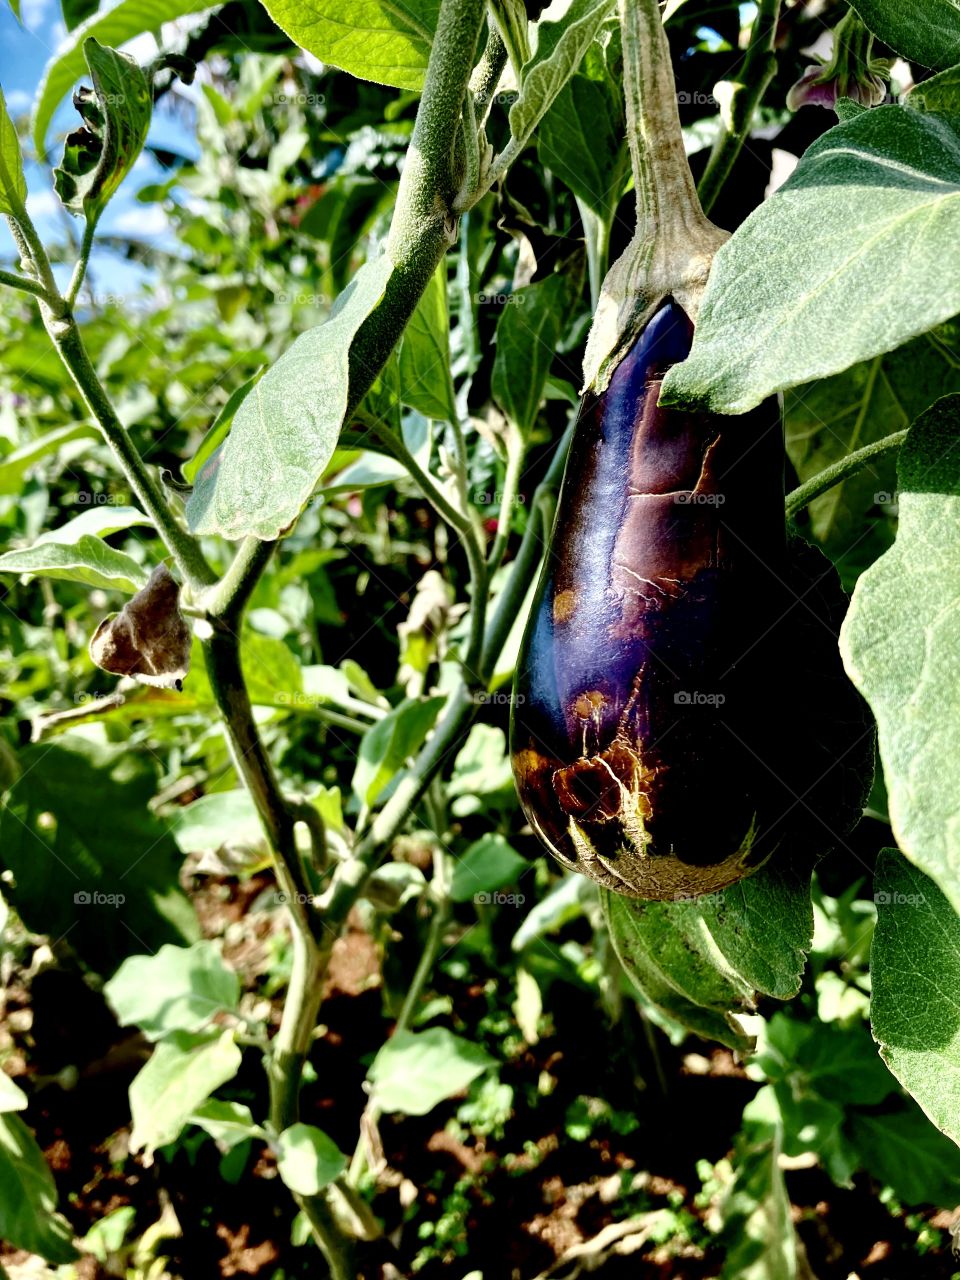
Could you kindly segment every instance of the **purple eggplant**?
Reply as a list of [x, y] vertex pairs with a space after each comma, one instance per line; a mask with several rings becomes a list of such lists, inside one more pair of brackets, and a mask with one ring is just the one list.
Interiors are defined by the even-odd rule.
[[668, 298], [615, 369], [603, 394], [584, 399], [571, 447], [548, 553], [519, 658], [512, 711], [511, 753], [521, 804], [534, 832], [560, 862], [623, 894], [648, 899], [678, 898], [720, 890], [760, 866], [780, 842], [784, 801], [782, 674], [775, 643], [788, 603], [781, 411], [775, 399], [736, 419], [658, 408], [657, 401], [665, 371], [689, 353], [694, 326], [679, 304]]

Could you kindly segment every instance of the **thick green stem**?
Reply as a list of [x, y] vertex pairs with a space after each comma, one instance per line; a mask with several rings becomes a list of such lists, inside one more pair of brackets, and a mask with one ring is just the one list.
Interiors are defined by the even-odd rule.
[[736, 78], [717, 87], [718, 95], [725, 94], [721, 104], [721, 130], [713, 146], [709, 160], [697, 188], [704, 211], [710, 212], [732, 169], [748, 135], [755, 112], [776, 73], [775, 40], [780, 10], [780, 0], [759, 0], [757, 12], [751, 31], [750, 40], [740, 73]]
[[787, 496], [785, 506], [787, 517], [791, 519], [817, 497], [861, 470], [875, 460], [900, 449], [908, 434], [907, 429], [891, 434], [840, 459], [795, 489]]
[[446, 251], [456, 240], [457, 221], [452, 206], [461, 179], [455, 163], [457, 133], [484, 15], [483, 0], [443, 0], [431, 50], [420, 107], [402, 173], [386, 251], [395, 267], [380, 304], [360, 328], [351, 348], [348, 418], [370, 387], [389, 356]]
[[175, 561], [185, 581], [196, 592], [216, 581], [216, 576], [206, 561], [196, 540], [177, 522], [156, 481], [150, 474], [105, 391], [88, 356], [77, 325], [72, 316], [56, 317], [45, 304], [40, 304], [45, 327], [61, 358], [145, 511], [153, 521], [162, 540]]

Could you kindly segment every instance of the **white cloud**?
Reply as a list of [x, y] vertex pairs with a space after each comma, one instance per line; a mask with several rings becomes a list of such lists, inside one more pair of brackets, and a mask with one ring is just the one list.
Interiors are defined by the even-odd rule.
[[16, 114], [27, 111], [30, 107], [32, 101], [31, 94], [25, 90], [19, 89], [13, 89], [6, 96], [6, 100], [8, 108], [11, 114]]
[[140, 238], [146, 238], [160, 236], [169, 230], [169, 219], [161, 207], [157, 205], [146, 207], [138, 205], [122, 212], [114, 219], [110, 228], [111, 232], [120, 235], [131, 235]]

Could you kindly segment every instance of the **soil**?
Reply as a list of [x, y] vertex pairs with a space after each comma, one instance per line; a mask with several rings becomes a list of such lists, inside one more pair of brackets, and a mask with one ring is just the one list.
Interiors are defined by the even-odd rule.
[[[700, 1280], [721, 1275], [723, 1249], [705, 1227], [698, 1163], [729, 1157], [744, 1105], [758, 1089], [727, 1050], [649, 1038], [632, 1006], [615, 1027], [584, 991], [564, 989], [563, 999], [552, 1002], [552, 1033], [505, 1062], [500, 1079], [514, 1089], [513, 1113], [501, 1130], [485, 1136], [457, 1130], [455, 1100], [420, 1118], [384, 1117], [378, 1126], [384, 1159], [372, 1208], [385, 1225], [382, 1238], [358, 1248], [357, 1280], [458, 1280], [475, 1270], [487, 1280], [527, 1280], [600, 1272], [608, 1280]], [[128, 1204], [136, 1211], [132, 1240], [164, 1216], [166, 1234], [157, 1250], [171, 1276], [194, 1280], [241, 1276], [272, 1278], [318, 1275], [315, 1252], [290, 1244], [291, 1201], [264, 1146], [250, 1147], [244, 1168], [224, 1159], [210, 1140], [187, 1141], [157, 1154], [151, 1165], [129, 1154], [128, 1084], [150, 1051], [140, 1035], [118, 1027], [102, 998], [77, 968], [63, 965], [9, 978], [0, 1030], [5, 1066], [32, 1093], [29, 1119], [56, 1179], [61, 1208], [80, 1237], [105, 1214]], [[960, 1269], [945, 1248], [918, 1253], [916, 1232], [886, 1210], [869, 1178], [858, 1177], [852, 1190], [840, 1190], [817, 1168], [791, 1168], [786, 1175], [794, 1220], [807, 1256], [806, 1280], [946, 1280]], [[355, 920], [336, 950], [322, 1030], [311, 1058], [317, 1079], [303, 1090], [303, 1120], [319, 1125], [348, 1152], [352, 1150], [366, 1099], [363, 1084], [367, 1064], [382, 1038], [384, 1024], [378, 945]], [[274, 920], [248, 908], [270, 885], [262, 875], [244, 882], [195, 877], [194, 894], [206, 932], [227, 938], [226, 952], [252, 986], [267, 969]], [[454, 1023], [470, 1031], [489, 1009], [484, 974], [469, 983], [447, 980], [439, 973], [436, 990], [451, 1001]], [[569, 1132], [567, 1109], [585, 1094], [603, 1098], [617, 1112], [639, 1122], [627, 1133], [601, 1121], [587, 1134]], [[688, 1215], [688, 1242], [661, 1244], [616, 1223], [644, 1225], [657, 1210]], [[231, 1095], [263, 1115], [267, 1098], [257, 1054], [247, 1053]], [[423, 1251], [422, 1227], [448, 1212], [455, 1196], [463, 1222], [433, 1257]], [[568, 1250], [619, 1232], [622, 1239], [577, 1267], [557, 1262]], [[0, 1247], [0, 1260], [12, 1280], [40, 1275], [27, 1255]], [[77, 1267], [78, 1280], [124, 1275], [122, 1258], [103, 1266], [87, 1256]], [[920, 1217], [946, 1233], [953, 1215], [930, 1211]]]

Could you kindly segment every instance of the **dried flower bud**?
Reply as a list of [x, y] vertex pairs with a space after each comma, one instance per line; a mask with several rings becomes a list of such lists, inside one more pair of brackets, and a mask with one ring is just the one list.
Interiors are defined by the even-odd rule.
[[90, 657], [98, 667], [115, 675], [129, 675], [146, 684], [180, 690], [190, 664], [191, 634], [178, 608], [179, 586], [165, 565], [160, 563], [154, 570], [146, 586], [127, 603], [120, 613], [110, 615], [101, 622], [89, 644]]

